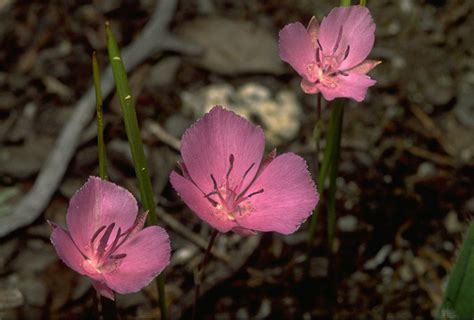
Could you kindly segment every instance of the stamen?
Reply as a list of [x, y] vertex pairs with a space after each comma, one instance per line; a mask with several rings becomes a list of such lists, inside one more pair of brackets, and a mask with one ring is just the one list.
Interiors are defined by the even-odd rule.
[[323, 51], [323, 48], [319, 40], [320, 39], [317, 39], [317, 43], [321, 51]]
[[335, 47], [333, 49], [333, 55], [336, 52], [339, 46], [342, 36], [342, 32], [343, 28], [341, 24], [338, 35], [335, 45]]
[[247, 169], [243, 175], [242, 180], [242, 182], [253, 167], [254, 167], [255, 163], [252, 163], [248, 169]]
[[264, 189], [260, 189], [260, 190], [254, 192], [248, 195], [247, 198], [249, 198], [257, 194], [259, 194], [264, 192]]
[[103, 226], [102, 226], [98, 229], [96, 231], [92, 237], [91, 242], [92, 245], [98, 236], [106, 227], [104, 224]]
[[114, 227], [115, 227], [115, 223], [112, 223], [112, 224], [108, 226], [105, 232], [100, 241], [99, 245], [97, 249], [97, 254], [98, 252], [100, 258], [103, 254], [107, 245], [109, 239]]
[[338, 71], [337, 74], [344, 76], [348, 76], [348, 73], [347, 73], [343, 71]]
[[350, 50], [350, 45], [348, 45], [344, 54], [343, 60], [341, 61], [343, 61], [348, 57]]
[[218, 193], [217, 191], [213, 191], [209, 193], [205, 195], [204, 194], [204, 198], [207, 198]]
[[207, 198], [207, 199], [211, 204], [213, 207], [217, 207], [218, 204], [219, 203], [211, 198]]
[[213, 175], [211, 174], [210, 176], [213, 183], [214, 190], [217, 191], [218, 189], [217, 183]]
[[110, 247], [109, 253], [111, 254], [112, 253], [118, 248], [117, 243], [118, 245], [119, 240], [122, 235], [121, 234], [121, 228], [119, 227], [115, 237], [114, 241]]
[[316, 60], [319, 65], [320, 65], [321, 62], [320, 57], [320, 48], [317, 48], [316, 51]]
[[226, 175], [227, 180], [228, 179], [231, 172], [233, 168], [234, 162], [234, 155], [232, 154], [230, 154], [229, 158], [230, 166]]
[[122, 259], [126, 257], [128, 255], [124, 253], [120, 254], [114, 255], [110, 255], [110, 257], [108, 258], [112, 259], [116, 259], [114, 260], [121, 259]]

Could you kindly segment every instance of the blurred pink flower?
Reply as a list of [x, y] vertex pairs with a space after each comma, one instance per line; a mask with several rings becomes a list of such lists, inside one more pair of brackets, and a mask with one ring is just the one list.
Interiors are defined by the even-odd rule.
[[56, 224], [49, 222], [53, 229], [51, 240], [61, 260], [72, 269], [81, 274], [90, 277], [95, 288], [100, 294], [113, 300], [115, 292], [122, 294], [136, 292], [145, 286], [170, 263], [170, 243], [167, 233], [161, 228], [157, 226], [151, 226], [143, 229], [147, 213], [137, 216], [138, 210], [137, 204], [132, 194], [125, 189], [96, 177], [90, 177], [84, 186], [71, 198], [66, 216], [68, 231], [64, 230]]
[[304, 92], [310, 94], [321, 92], [326, 100], [330, 101], [338, 97], [344, 97], [351, 98], [359, 102], [365, 98], [368, 87], [372, 86], [377, 82], [365, 75], [381, 61], [365, 60], [373, 48], [375, 37], [375, 26], [368, 8], [361, 6], [336, 7], [322, 20], [321, 27], [315, 17], [310, 20], [307, 29], [299, 22], [286, 25], [279, 33], [279, 42], [280, 58], [291, 65], [303, 79], [301, 85]]
[[319, 196], [307, 168], [306, 162], [300, 157], [292, 153], [287, 153], [277, 156], [275, 150], [262, 160], [265, 144], [263, 130], [243, 118], [220, 107], [214, 107], [211, 111], [185, 132], [182, 139], [181, 150], [183, 161], [181, 165], [182, 175], [172, 171], [170, 178], [171, 183], [184, 201], [199, 217], [221, 232], [233, 231], [242, 235], [249, 235], [259, 231], [274, 231], [285, 234], [293, 233], [310, 215], [318, 202]]

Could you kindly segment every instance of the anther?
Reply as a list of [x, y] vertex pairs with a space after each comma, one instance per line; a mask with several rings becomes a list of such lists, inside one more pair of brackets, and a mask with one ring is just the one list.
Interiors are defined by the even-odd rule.
[[92, 245], [96, 239], [99, 235], [106, 227], [104, 224], [103, 226], [102, 226], [98, 229], [97, 230], [92, 237], [91, 241]]
[[216, 190], [217, 192], [218, 188], [217, 183], [213, 175], [211, 174], [210, 176], [213, 183], [214, 190]]
[[122, 259], [126, 257], [128, 255], [124, 253], [120, 254], [114, 255], [112, 255], [111, 254], [109, 258], [117, 260], [118, 259]]
[[253, 196], [264, 192], [264, 189], [260, 189], [260, 190], [254, 192], [248, 195], [247, 198], [249, 198]]
[[317, 41], [319, 47], [322, 52], [323, 50], [323, 48], [318, 38]]
[[226, 177], [228, 179], [231, 172], [233, 168], [234, 162], [234, 155], [232, 154], [230, 154], [229, 159], [230, 166], [227, 172]]
[[115, 223], [112, 223], [112, 224], [108, 226], [105, 232], [100, 241], [97, 251], [100, 256], [102, 256], [104, 252], [107, 245], [109, 239], [114, 227], [115, 227]]
[[342, 37], [342, 32], [343, 28], [341, 25], [340, 27], [337, 39], [335, 45], [333, 49], [333, 55], [337, 50], [339, 45]]
[[243, 175], [242, 180], [244, 180], [247, 175], [253, 167], [254, 167], [255, 163], [252, 163], [248, 169], [247, 169]]
[[348, 57], [350, 50], [350, 45], [348, 45], [344, 54], [343, 60], [341, 61], [343, 61]]
[[321, 62], [320, 57], [320, 50], [319, 46], [316, 50], [316, 60], [319, 65], [320, 65]]

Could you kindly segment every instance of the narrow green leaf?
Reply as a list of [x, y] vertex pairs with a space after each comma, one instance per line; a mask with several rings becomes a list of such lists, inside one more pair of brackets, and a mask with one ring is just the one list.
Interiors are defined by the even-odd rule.
[[98, 158], [99, 160], [99, 172], [100, 178], [104, 180], [108, 180], [106, 151], [105, 147], [103, 131], [104, 131], [103, 110], [103, 106], [101, 90], [100, 81], [100, 75], [98, 63], [95, 50], [92, 55], [93, 77], [96, 100], [97, 127]]
[[327, 177], [334, 161], [334, 153], [337, 147], [338, 139], [336, 133], [342, 130], [342, 128], [338, 128], [341, 120], [343, 107], [343, 100], [339, 99], [330, 105], [331, 111], [328, 129], [326, 136], [326, 143], [324, 151], [322, 163], [319, 170], [318, 185], [318, 190], [320, 194], [320, 199], [318, 204], [312, 215], [309, 226], [308, 235], [309, 246], [311, 246], [315, 233], [320, 210], [323, 200], [324, 188]]
[[[142, 142], [133, 100], [126, 73], [116, 41], [111, 30], [110, 25], [106, 22], [107, 47], [110, 60], [123, 115], [126, 130], [139, 186], [141, 199], [144, 209], [149, 211], [148, 216], [148, 224], [157, 225], [156, 206], [150, 176], [149, 177], [147, 163]], [[162, 272], [157, 279], [157, 283], [161, 315], [161, 319], [167, 319], [168, 315], [166, 301], [164, 281], [164, 273]]]
[[440, 312], [439, 318], [444, 319], [448, 319], [452, 318], [459, 319], [473, 319], [474, 315], [474, 258], [474, 222], [471, 222], [461, 247], [458, 258], [450, 275], [447, 287]]

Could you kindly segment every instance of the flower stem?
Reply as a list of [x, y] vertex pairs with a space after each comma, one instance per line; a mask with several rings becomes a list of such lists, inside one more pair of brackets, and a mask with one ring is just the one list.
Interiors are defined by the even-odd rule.
[[320, 146], [321, 126], [322, 122], [321, 117], [321, 107], [322, 101], [321, 94], [317, 93], [317, 105], [316, 110], [317, 118], [315, 126], [313, 130], [313, 139], [315, 140], [316, 148], [315, 154], [314, 169], [314, 176], [318, 178], [319, 172], [319, 162]]
[[109, 299], [97, 293], [100, 297], [100, 304], [99, 313], [102, 317], [100, 318], [103, 320], [114, 320], [118, 319], [118, 316], [115, 301]]
[[350, 6], [351, 4], [351, 0], [341, 0], [341, 6]]
[[200, 293], [200, 287], [203, 281], [205, 272], [205, 268], [209, 259], [211, 250], [216, 239], [218, 234], [218, 230], [214, 230], [210, 237], [208, 245], [206, 249], [204, 257], [199, 268], [198, 273], [196, 276], [195, 285], [195, 293], [194, 302], [191, 319], [195, 319], [197, 311], [198, 305], [198, 301]]
[[[325, 183], [327, 177], [332, 163], [333, 155], [335, 147], [335, 137], [333, 133], [336, 131], [337, 121], [336, 113], [333, 111], [339, 107], [331, 105], [331, 113], [330, 117], [328, 130], [326, 134], [326, 145], [324, 150], [323, 159], [319, 170], [318, 183], [318, 187], [320, 195], [320, 199], [318, 204], [311, 218], [310, 223], [308, 235], [308, 239], [309, 245], [311, 248], [314, 237], [317, 224], [317, 221], [322, 203]], [[334, 105], [338, 105], [341, 101], [337, 99]]]
[[[137, 176], [142, 204], [145, 210], [149, 211], [147, 224], [157, 225], [156, 206], [151, 181], [148, 171], [143, 144], [141, 138], [134, 104], [131, 91], [129, 85], [125, 68], [123, 64], [117, 44], [110, 27], [109, 23], [106, 23], [107, 46], [108, 50], [109, 58], [111, 64], [122, 111], [126, 130], [134, 164], [136, 176]], [[161, 315], [161, 319], [167, 319], [168, 315], [166, 301], [164, 281], [164, 273], [162, 272], [157, 279], [157, 284], [159, 295], [159, 300]]]
[[366, 6], [366, 0], [360, 0], [360, 3], [358, 3], [362, 6]]
[[92, 56], [93, 78], [95, 91], [96, 101], [97, 128], [98, 157], [99, 165], [99, 174], [100, 178], [104, 180], [108, 180], [106, 151], [104, 141], [103, 130], [104, 132], [103, 110], [102, 105], [103, 107], [100, 80], [100, 76], [98, 63], [95, 50]]
[[334, 117], [335, 121], [335, 125], [333, 131], [328, 132], [329, 135], [334, 136], [333, 145], [334, 145], [331, 159], [330, 182], [328, 193], [328, 227], [328, 245], [329, 253], [332, 254], [334, 249], [334, 241], [336, 218], [335, 193], [337, 188], [336, 181], [337, 176], [340, 153], [340, 144], [342, 132], [343, 117], [344, 105], [343, 100], [339, 100], [339, 103], [336, 102], [333, 107]]

